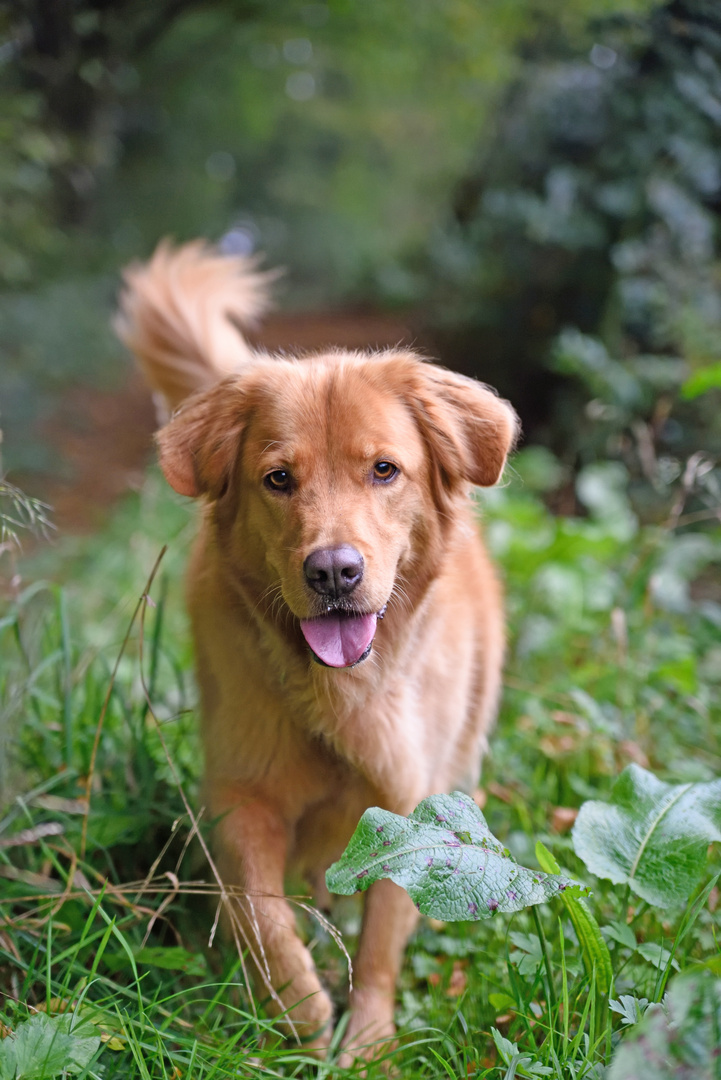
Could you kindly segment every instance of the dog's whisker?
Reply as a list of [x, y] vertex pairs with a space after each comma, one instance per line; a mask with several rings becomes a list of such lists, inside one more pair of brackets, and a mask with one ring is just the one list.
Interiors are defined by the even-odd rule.
[[405, 614], [409, 614], [412, 609], [410, 599], [401, 585], [397, 582], [395, 582], [388, 601], [389, 607], [397, 607]]
[[279, 589], [274, 596], [270, 608], [270, 615], [272, 620], [275, 620], [280, 612], [284, 602], [282, 591]]
[[278, 582], [274, 582], [265, 589], [251, 610], [251, 617], [255, 616], [263, 604], [270, 600], [272, 595], [275, 600], [279, 594], [282, 598], [282, 584]]

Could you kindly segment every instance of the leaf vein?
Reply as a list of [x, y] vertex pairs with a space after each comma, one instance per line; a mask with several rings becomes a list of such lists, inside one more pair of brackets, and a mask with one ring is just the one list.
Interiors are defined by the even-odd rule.
[[629, 881], [633, 880], [644, 852], [654, 832], [662, 819], [667, 813], [682, 797], [693, 785], [689, 783], [680, 788], [677, 792], [660, 810], [651, 824], [639, 848], [639, 850], [631, 866], [629, 877]]

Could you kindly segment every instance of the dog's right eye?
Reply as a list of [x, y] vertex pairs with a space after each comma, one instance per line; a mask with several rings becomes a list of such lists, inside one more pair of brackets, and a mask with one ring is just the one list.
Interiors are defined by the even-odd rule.
[[383, 460], [376, 463], [373, 469], [373, 479], [375, 482], [386, 483], [390, 482], [398, 475], [399, 471], [398, 467], [388, 461]]
[[270, 491], [279, 492], [285, 492], [289, 490], [291, 485], [292, 479], [291, 474], [285, 470], [274, 470], [265, 476], [264, 481], [265, 485]]

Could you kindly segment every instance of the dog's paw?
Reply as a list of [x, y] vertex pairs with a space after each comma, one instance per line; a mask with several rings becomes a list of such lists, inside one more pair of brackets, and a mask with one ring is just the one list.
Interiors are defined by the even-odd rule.
[[383, 1056], [391, 1051], [395, 1045], [394, 1037], [396, 1032], [393, 1016], [394, 1001], [392, 995], [371, 989], [358, 989], [353, 992], [351, 1003], [351, 1014], [347, 1029], [343, 1039], [343, 1051], [339, 1061], [339, 1066], [349, 1068], [355, 1059], [372, 1060]]
[[[276, 1021], [282, 1029], [289, 1043], [298, 1046], [301, 1050], [322, 1058], [331, 1042], [333, 1033], [334, 1008], [330, 998], [325, 991], [309, 987], [308, 996], [287, 1007], [287, 1012]], [[296, 992], [301, 988], [295, 984], [293, 988]]]

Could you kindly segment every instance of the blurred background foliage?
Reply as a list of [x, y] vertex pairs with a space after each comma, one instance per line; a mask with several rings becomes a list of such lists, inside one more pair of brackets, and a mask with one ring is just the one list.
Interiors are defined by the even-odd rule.
[[559, 509], [579, 510], [568, 476], [579, 467], [609, 456], [622, 462], [642, 515], [660, 520], [670, 513], [690, 455], [701, 454], [685, 484], [699, 514], [715, 506], [719, 480], [705, 456], [719, 451], [721, 370], [718, 221], [721, 197], [721, 10], [715, 0], [568, 0], [446, 0], [281, 2], [161, 0], [10, 0], [0, 14], [0, 404], [6, 462], [33, 491], [37, 477], [63, 469], [62, 456], [43, 433], [60, 394], [78, 384], [111, 390], [127, 378], [127, 362], [107, 327], [121, 265], [149, 253], [160, 237], [228, 236], [236, 249], [259, 249], [287, 271], [277, 295], [285, 310], [400, 311], [422, 344], [448, 364], [493, 383], [518, 406], [529, 441], [547, 444], [567, 467], [558, 484]]

